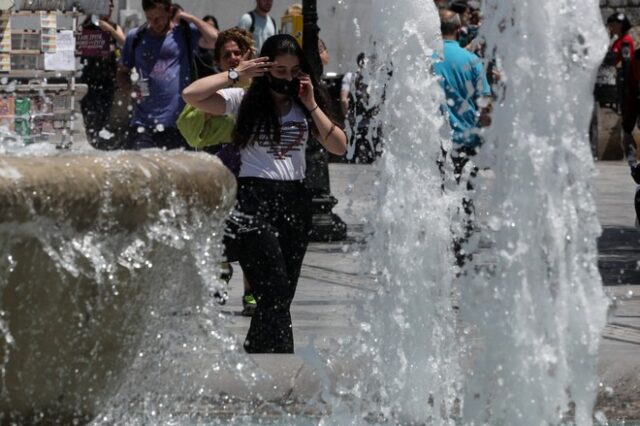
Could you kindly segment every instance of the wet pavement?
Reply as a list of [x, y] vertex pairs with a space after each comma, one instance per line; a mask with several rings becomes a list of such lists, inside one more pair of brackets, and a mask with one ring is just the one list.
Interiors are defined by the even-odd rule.
[[[599, 174], [592, 183], [603, 233], [599, 241], [599, 264], [606, 292], [612, 300], [608, 324], [603, 332], [599, 370], [601, 390], [597, 406], [611, 419], [640, 419], [640, 250], [640, 232], [635, 227], [635, 214], [633, 204], [635, 186], [628, 174], [628, 169], [623, 162], [601, 162], [596, 164]], [[365, 249], [366, 216], [375, 204], [373, 193], [375, 176], [374, 166], [330, 164], [332, 194], [338, 198], [339, 204], [333, 209], [348, 225], [348, 241], [325, 243], [312, 243], [306, 256], [292, 312], [297, 352], [303, 352], [310, 341], [318, 348], [330, 348], [342, 336], [351, 336], [356, 328], [356, 307], [375, 287], [373, 280], [359, 273], [362, 267], [361, 251]], [[290, 363], [293, 369], [280, 379], [273, 375], [274, 382], [288, 381], [290, 391], [299, 392], [302, 397], [312, 396], [319, 378], [300, 361], [300, 357], [257, 357], [253, 358], [267, 370], [277, 370], [276, 365]], [[250, 320], [240, 316], [242, 287], [241, 274], [236, 273], [231, 283], [230, 299], [224, 310], [234, 315], [231, 328], [242, 340]], [[271, 396], [276, 399], [293, 393], [282, 388]]]
[[640, 419], [640, 232], [635, 226], [635, 214], [633, 202], [636, 187], [629, 175], [628, 167], [622, 162], [598, 162], [597, 166], [599, 173], [594, 182], [594, 193], [598, 209], [598, 214], [603, 230], [599, 243], [599, 266], [606, 292], [612, 300], [608, 323], [603, 332], [600, 354], [599, 372], [602, 384], [597, 406], [610, 417]]

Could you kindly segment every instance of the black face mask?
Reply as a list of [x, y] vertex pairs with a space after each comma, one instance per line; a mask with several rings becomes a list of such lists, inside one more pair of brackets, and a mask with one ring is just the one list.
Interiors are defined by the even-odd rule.
[[270, 75], [269, 78], [270, 88], [275, 92], [284, 95], [288, 95], [293, 97], [297, 97], [299, 92], [300, 84], [299, 79], [295, 78], [290, 81], [283, 79], [277, 78]]

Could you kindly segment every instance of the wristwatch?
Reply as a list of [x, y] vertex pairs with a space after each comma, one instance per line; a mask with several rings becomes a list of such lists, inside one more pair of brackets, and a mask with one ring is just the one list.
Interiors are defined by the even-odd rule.
[[240, 77], [238, 72], [233, 68], [229, 68], [228, 73], [228, 78], [233, 82], [232, 84], [234, 85], [239, 81]]

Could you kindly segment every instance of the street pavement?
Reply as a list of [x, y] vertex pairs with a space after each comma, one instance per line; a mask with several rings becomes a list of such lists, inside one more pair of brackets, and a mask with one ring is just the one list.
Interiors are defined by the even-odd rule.
[[[599, 372], [601, 383], [597, 409], [602, 410], [609, 419], [640, 419], [640, 254], [637, 248], [640, 244], [640, 233], [635, 227], [635, 215], [633, 203], [635, 185], [629, 176], [627, 166], [621, 162], [598, 162], [598, 175], [592, 183], [603, 233], [599, 243], [599, 263], [606, 291], [612, 302], [607, 326], [603, 332], [600, 354]], [[312, 243], [307, 253], [292, 310], [296, 351], [306, 353], [310, 341], [318, 349], [332, 348], [340, 337], [353, 335], [356, 328], [356, 307], [375, 287], [372, 279], [360, 273], [362, 265], [362, 252], [365, 248], [365, 217], [375, 205], [374, 193], [375, 166], [360, 165], [330, 164], [331, 192], [340, 201], [334, 210], [348, 225], [348, 241], [328, 243]], [[320, 385], [321, 376], [304, 356], [252, 356], [259, 365], [270, 373], [276, 388], [263, 384], [260, 398], [275, 400], [313, 398]], [[242, 341], [249, 324], [249, 319], [239, 315], [241, 310], [242, 280], [240, 273], [236, 273], [231, 281], [230, 300], [222, 309], [233, 316], [230, 328]], [[228, 377], [239, 397], [248, 399], [258, 393]], [[335, 371], [328, 374], [341, 374]]]
[[624, 162], [598, 162], [597, 166], [599, 173], [593, 184], [599, 219], [603, 229], [602, 235], [599, 241], [599, 266], [605, 287], [605, 291], [612, 301], [608, 322], [604, 330], [600, 350], [599, 374], [602, 384], [597, 406], [610, 417], [640, 419], [640, 250], [640, 232], [635, 227], [635, 216], [634, 203], [635, 185], [629, 175], [629, 169]]

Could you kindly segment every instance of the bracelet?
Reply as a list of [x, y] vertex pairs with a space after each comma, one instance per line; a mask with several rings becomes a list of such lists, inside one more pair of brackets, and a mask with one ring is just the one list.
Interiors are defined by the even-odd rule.
[[334, 131], [336, 127], [336, 124], [334, 123], [332, 123], [332, 125], [329, 131], [324, 139], [325, 143], [327, 141], [329, 137]]
[[309, 111], [310, 114], [314, 112], [312, 111], [314, 111], [319, 108], [319, 106], [317, 103], [316, 106], [310, 110]]

